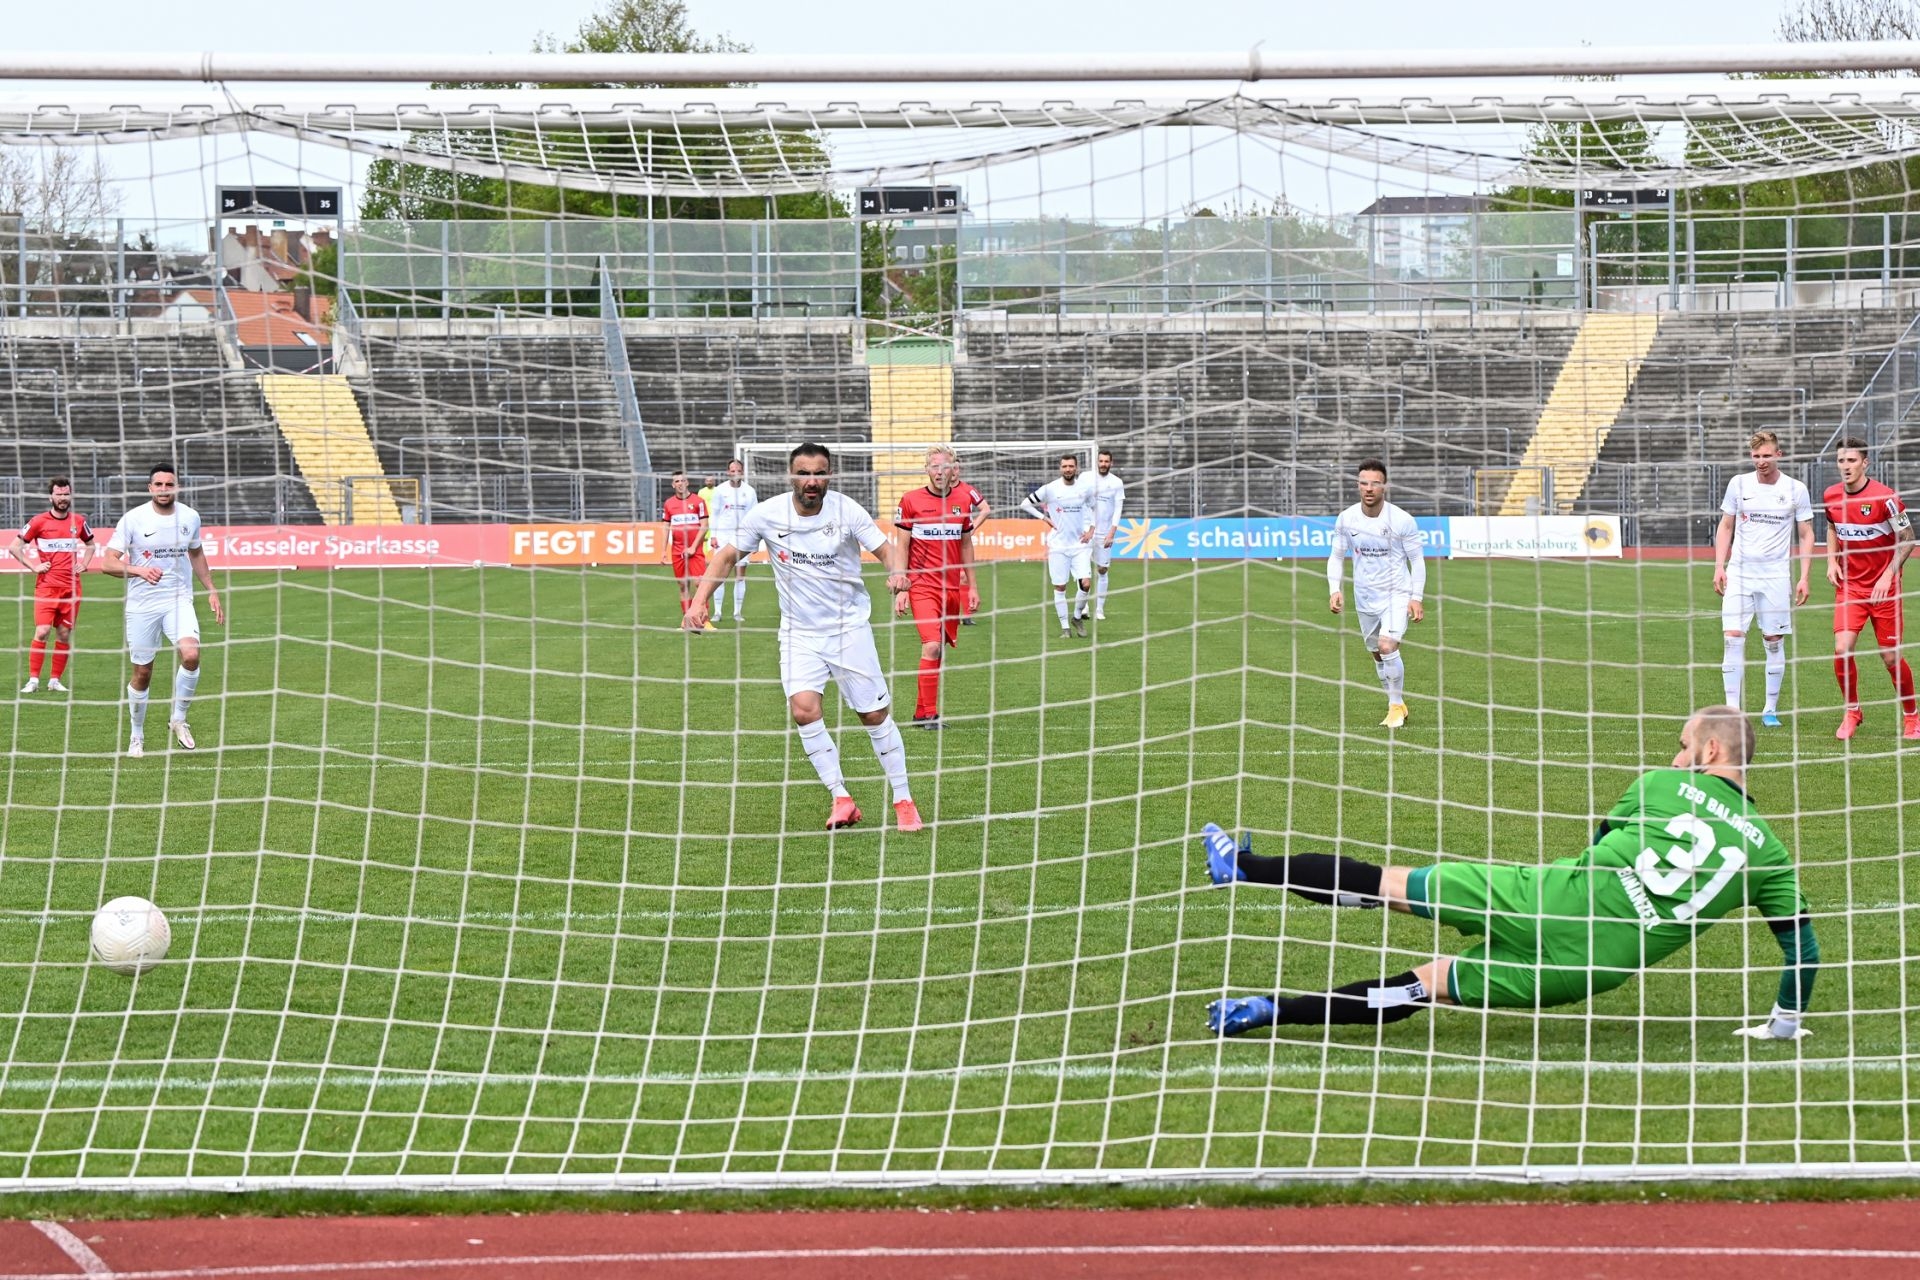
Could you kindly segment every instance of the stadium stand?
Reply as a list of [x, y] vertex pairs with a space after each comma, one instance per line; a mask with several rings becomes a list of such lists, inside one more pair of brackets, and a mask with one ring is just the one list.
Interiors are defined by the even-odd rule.
[[[1576, 315], [1492, 318], [1381, 317], [1332, 323], [1221, 316], [1158, 326], [1091, 317], [979, 326], [964, 332], [952, 371], [952, 439], [959, 442], [1111, 441], [1143, 516], [1331, 512], [1348, 500], [1351, 465], [1369, 453], [1387, 458], [1401, 502], [1437, 515], [1474, 511], [1476, 471], [1517, 466], [1579, 333]], [[140, 500], [150, 459], [175, 456], [193, 502], [211, 523], [320, 523], [323, 517], [263, 399], [254, 372], [233, 366], [210, 329], [170, 328], [112, 336], [0, 338], [0, 516], [24, 516], [43, 474], [72, 474], [84, 507], [104, 513]], [[363, 337], [366, 367], [351, 380], [384, 473], [420, 483], [421, 519], [635, 519], [635, 474], [598, 330], [450, 335], [374, 323]], [[1625, 517], [1630, 542], [1701, 540], [1727, 476], [1744, 467], [1746, 435], [1761, 427], [1781, 430], [1792, 472], [1821, 488], [1812, 459], [1913, 319], [1904, 309], [1665, 315], [1575, 505]], [[874, 440], [870, 379], [847, 324], [700, 322], [626, 334], [653, 471], [716, 472], [735, 443], [816, 438], [830, 443]], [[1006, 511], [1052, 471], [1037, 459], [1026, 473], [969, 475]]]
[[633, 470], [597, 325], [592, 336], [415, 336], [369, 324], [365, 342], [369, 371], [357, 381], [363, 415], [387, 476], [418, 480], [425, 518], [431, 521], [633, 519]]
[[1758, 429], [1778, 430], [1787, 462], [1783, 469], [1806, 482], [1816, 497], [1831, 480], [1826, 460], [1815, 457], [1914, 317], [1909, 310], [1869, 309], [1837, 313], [1794, 311], [1729, 314], [1682, 314], [1665, 318], [1582, 498], [1583, 510], [1623, 515], [1628, 542], [1681, 543], [1710, 540], [1720, 497], [1731, 474], [1747, 469], [1747, 438]]
[[0, 490], [0, 513], [14, 524], [39, 502], [38, 487], [53, 473], [74, 478], [77, 505], [103, 521], [144, 500], [148, 467], [170, 459], [180, 468], [182, 496], [210, 524], [320, 523], [319, 510], [299, 477], [251, 371], [230, 366], [212, 329], [159, 328], [116, 336], [0, 336], [0, 471], [12, 491]]
[[1116, 465], [1139, 489], [1146, 516], [1321, 513], [1337, 510], [1350, 499], [1348, 469], [1368, 453], [1386, 456], [1402, 499], [1447, 515], [1465, 513], [1475, 466], [1509, 464], [1523, 445], [1573, 337], [1570, 326], [1415, 327], [1403, 319], [1334, 327], [1315, 323], [1293, 327], [1217, 319], [1196, 332], [1091, 330], [1078, 334], [979, 332], [968, 335], [968, 360], [955, 370], [955, 439], [1071, 438], [1093, 434], [1117, 448]]

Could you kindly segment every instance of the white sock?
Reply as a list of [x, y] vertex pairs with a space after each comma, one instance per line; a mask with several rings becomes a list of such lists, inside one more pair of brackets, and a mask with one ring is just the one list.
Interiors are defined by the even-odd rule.
[[1397, 649], [1393, 654], [1383, 657], [1378, 664], [1378, 674], [1391, 704], [1398, 704], [1404, 701], [1404, 662]]
[[1067, 597], [1064, 590], [1055, 590], [1054, 599], [1056, 611], [1062, 630], [1068, 629]]
[[171, 719], [175, 721], [185, 721], [199, 681], [200, 673], [197, 668], [190, 671], [184, 668], [176, 668], [173, 689], [173, 707]]
[[1104, 603], [1108, 593], [1109, 585], [1109, 574], [1101, 573], [1096, 576], [1095, 593], [1096, 607], [1104, 612]]
[[1772, 640], [1764, 640], [1766, 693], [1765, 712], [1776, 712], [1786, 670], [1786, 661], [1784, 653], [1784, 638]]
[[733, 615], [736, 620], [742, 619], [744, 612], [744, 599], [747, 583], [745, 577], [737, 577], [733, 580], [734, 594], [734, 604]]
[[1724, 636], [1723, 666], [1723, 689], [1727, 705], [1740, 709], [1742, 700], [1746, 638], [1744, 635], [1738, 637]]
[[1076, 583], [1073, 614], [1077, 618], [1086, 616], [1087, 612], [1086, 602], [1088, 597], [1087, 591]]
[[723, 616], [725, 611], [725, 602], [727, 586], [727, 582], [723, 580], [715, 590], [710, 603], [710, 616], [716, 618]]
[[896, 724], [890, 716], [878, 726], [867, 726], [866, 730], [871, 741], [876, 756], [887, 778], [893, 802], [911, 800], [903, 738]]
[[132, 738], [144, 738], [144, 726], [150, 693], [146, 690], [138, 690], [129, 685], [127, 689]]
[[844, 784], [838, 749], [823, 719], [797, 726], [804, 750], [824, 785], [837, 797], [849, 794]]

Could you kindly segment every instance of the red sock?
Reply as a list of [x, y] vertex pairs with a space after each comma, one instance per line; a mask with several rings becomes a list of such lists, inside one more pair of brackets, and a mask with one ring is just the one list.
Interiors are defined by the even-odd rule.
[[1858, 706], [1858, 668], [1856, 659], [1852, 654], [1834, 656], [1834, 670], [1842, 693], [1845, 706], [1851, 708]]
[[52, 677], [58, 679], [64, 674], [70, 655], [70, 645], [64, 642], [56, 642], [52, 662]]
[[682, 597], [680, 601], [683, 616], [688, 613], [690, 606], [690, 599]]
[[1916, 714], [1916, 697], [1914, 681], [1911, 669], [1906, 661], [1901, 659], [1894, 674], [1894, 681], [1899, 695], [1903, 714]]
[[40, 639], [35, 639], [30, 643], [29, 658], [29, 675], [36, 680], [40, 677], [45, 656], [46, 642]]
[[939, 658], [930, 659], [924, 658], [920, 659], [915, 719], [935, 717], [939, 714], [939, 687], [941, 662]]

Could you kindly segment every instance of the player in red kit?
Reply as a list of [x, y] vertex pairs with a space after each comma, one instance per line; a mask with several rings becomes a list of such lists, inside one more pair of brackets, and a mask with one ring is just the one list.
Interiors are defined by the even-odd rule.
[[1899, 653], [1904, 631], [1900, 573], [1916, 542], [1909, 516], [1897, 493], [1868, 476], [1865, 442], [1849, 437], [1839, 442], [1835, 463], [1842, 480], [1826, 489], [1824, 503], [1829, 524], [1827, 578], [1835, 588], [1835, 670], [1846, 706], [1835, 737], [1849, 740], [1864, 721], [1858, 690], [1858, 668], [1852, 652], [1858, 635], [1871, 621], [1882, 657], [1898, 693], [1903, 714], [1903, 739], [1920, 740], [1920, 712], [1911, 669]]
[[[674, 472], [671, 478], [673, 493], [663, 504], [663, 512], [669, 526], [668, 557], [679, 586], [683, 617], [689, 608], [694, 590], [706, 571], [707, 563], [704, 551], [709, 515], [706, 503], [699, 495], [689, 493], [689, 483], [685, 472]], [[705, 630], [717, 630], [710, 620]]]
[[911, 611], [923, 643], [913, 724], [919, 729], [939, 729], [939, 687], [943, 648], [955, 644], [964, 612], [979, 605], [974, 575], [973, 514], [979, 495], [968, 486], [953, 483], [957, 472], [952, 451], [937, 445], [926, 453], [928, 485], [902, 495], [895, 517], [896, 534], [904, 541], [909, 589], [895, 598], [896, 614]]
[[49, 634], [55, 643], [49, 690], [67, 692], [63, 681], [81, 597], [81, 576], [97, 550], [94, 535], [85, 516], [72, 509], [72, 483], [64, 476], [49, 481], [48, 511], [36, 514], [16, 535], [9, 549], [13, 557], [37, 575], [35, 590], [35, 629], [29, 652], [29, 678], [20, 692], [32, 693], [38, 690]]
[[[949, 454], [948, 473], [950, 477], [950, 487], [961, 497], [969, 502], [970, 522], [977, 531], [991, 516], [992, 510], [985, 497], [977, 488], [961, 478], [961, 468], [957, 455]], [[967, 626], [975, 625], [973, 616], [979, 606], [979, 596], [976, 577], [974, 583], [976, 589], [971, 591], [967, 597], [970, 602], [964, 608], [961, 623]]]

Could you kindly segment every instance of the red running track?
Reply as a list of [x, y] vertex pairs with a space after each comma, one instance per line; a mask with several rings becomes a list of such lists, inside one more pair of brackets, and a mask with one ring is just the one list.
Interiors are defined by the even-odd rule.
[[1068, 1276], [1118, 1280], [1179, 1274], [1207, 1280], [1283, 1276], [1291, 1280], [1352, 1276], [1457, 1280], [1496, 1274], [1503, 1280], [1676, 1276], [1731, 1280], [1786, 1274], [1842, 1280], [1920, 1276], [1920, 1201], [1830, 1204], [1491, 1205], [1082, 1211], [603, 1214], [411, 1218], [162, 1220], [142, 1222], [0, 1223], [0, 1280], [90, 1275], [133, 1280], [289, 1279], [612, 1280], [639, 1275], [734, 1280], [894, 1280], [940, 1277], [997, 1280]]

